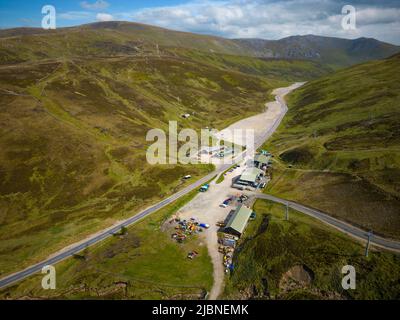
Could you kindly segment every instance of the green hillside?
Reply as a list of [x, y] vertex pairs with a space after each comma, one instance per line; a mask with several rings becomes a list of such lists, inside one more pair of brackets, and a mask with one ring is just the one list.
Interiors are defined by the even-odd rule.
[[[71, 258], [57, 264], [57, 290], [43, 290], [40, 286], [42, 275], [37, 274], [13, 285], [0, 290], [0, 299], [24, 299], [28, 300], [45, 299], [111, 299], [153, 300], [202, 299], [212, 286], [213, 266], [203, 239], [198, 236], [188, 237], [187, 241], [179, 245], [172, 239], [168, 227], [171, 215], [197, 195], [195, 190], [148, 217], [144, 220], [126, 229], [124, 233], [119, 234], [83, 251]], [[200, 254], [193, 260], [187, 259], [187, 254], [195, 249]]]
[[389, 237], [400, 238], [400, 94], [400, 55], [396, 55], [388, 59], [356, 66], [312, 82], [297, 90], [288, 98], [289, 112], [283, 123], [266, 147], [277, 155], [273, 180], [267, 191], [325, 211], [336, 217]]
[[115, 56], [126, 55], [133, 56], [153, 54], [173, 48], [199, 51], [203, 53], [255, 57], [271, 60], [280, 59], [309, 61], [335, 69], [367, 61], [386, 58], [400, 51], [400, 47], [373, 39], [361, 38], [352, 40], [311, 35], [301, 36], [294, 36], [278, 40], [248, 39], [227, 39], [214, 36], [175, 31], [148, 25], [129, 22], [100, 22], [80, 26], [47, 31], [37, 28], [21, 28], [5, 30], [0, 30], [0, 63], [12, 63], [53, 58], [83, 56]]
[[[61, 248], [133, 214], [190, 183], [182, 181], [182, 177], [189, 174], [195, 179], [205, 175], [213, 169], [211, 165], [191, 166], [176, 165], [152, 167], [147, 164], [145, 153], [148, 144], [145, 140], [146, 133], [153, 128], [167, 129], [168, 120], [177, 120], [180, 128], [199, 128], [212, 127], [221, 129], [236, 121], [263, 111], [272, 90], [295, 81], [311, 80], [330, 73], [333, 69], [321, 60], [272, 59], [258, 58], [251, 48], [239, 45], [236, 41], [215, 37], [179, 32], [127, 22], [108, 22], [48, 31], [26, 28], [0, 31], [0, 197], [0, 277], [38, 261]], [[385, 152], [381, 154], [375, 171], [363, 172], [363, 178], [385, 188], [385, 194], [394, 194], [393, 185], [386, 182], [397, 174], [393, 152], [385, 146]], [[391, 123], [392, 115], [379, 114], [376, 130]], [[289, 138], [304, 139], [301, 125], [288, 130]], [[398, 204], [388, 199], [387, 211], [390, 216]], [[395, 91], [381, 93], [394, 101]], [[301, 104], [301, 96], [294, 96], [292, 105]], [[359, 88], [357, 82], [351, 82], [348, 95], [352, 95], [351, 87]], [[295, 141], [288, 139], [286, 147], [293, 147]], [[342, 156], [346, 150], [329, 152]], [[397, 222], [389, 220], [389, 227], [394, 228]], [[186, 113], [192, 114], [188, 120], [181, 117]], [[322, 93], [315, 100], [316, 108], [320, 97], [324, 97]], [[346, 139], [335, 133], [332, 137]], [[315, 194], [325, 200], [325, 194]], [[295, 119], [294, 113], [287, 121]], [[393, 67], [390, 74], [396, 75]], [[350, 169], [358, 173], [361, 169]]]
[[[210, 53], [216, 53], [240, 55], [251, 55], [244, 48], [228, 39], [175, 31], [152, 26], [128, 22], [100, 22], [80, 26], [53, 30], [33, 29], [26, 28], [6, 30], [0, 30], [1, 48], [6, 53], [10, 53], [10, 60], [27, 60], [76, 55], [98, 55], [103, 56], [123, 54], [127, 55], [144, 54], [158, 51], [156, 46], [165, 47], [183, 48], [204, 51]], [[19, 48], [24, 48], [20, 52]], [[51, 39], [51, 43], [47, 42]]]
[[[371, 250], [368, 258], [365, 257], [365, 247], [338, 231], [316, 220], [301, 213], [291, 210], [289, 222], [285, 220], [285, 207], [260, 199], [254, 204], [254, 209], [257, 213], [257, 219], [250, 224], [245, 237], [234, 259], [235, 272], [228, 278], [224, 297], [230, 299], [316, 300], [394, 300], [399, 299], [400, 258], [396, 254], [383, 251]], [[341, 283], [343, 278], [342, 269], [346, 264], [354, 267], [356, 271], [356, 290], [343, 290]]]
[[[239, 119], [261, 112], [272, 88], [288, 84], [281, 81], [250, 75], [179, 57], [154, 57], [134, 58], [118, 57], [90, 59], [80, 57], [73, 59], [66, 59], [0, 67], [0, 144], [2, 151], [0, 158], [0, 274], [4, 274], [33, 262], [55, 250], [119, 219], [126, 218], [141, 209], [184, 186], [181, 178], [189, 173], [195, 178], [204, 175], [212, 169], [210, 165], [149, 167], [146, 160], [146, 133], [153, 128], [167, 129], [168, 120], [177, 120], [180, 127], [198, 129], [208, 127], [222, 128]], [[189, 120], [181, 119], [184, 113], [194, 114]]]
[[[284, 86], [293, 81], [315, 78], [328, 73], [330, 69], [312, 61], [300, 61], [268, 60], [231, 54], [242, 54], [229, 40], [178, 32], [130, 23], [101, 23], [77, 27], [46, 31], [38, 29], [1, 30], [0, 35], [0, 148], [0, 276], [28, 265], [66, 245], [128, 216], [185, 186], [180, 178], [189, 174], [196, 178], [204, 175], [212, 170], [211, 165], [150, 167], [145, 160], [146, 134], [152, 128], [167, 129], [168, 120], [176, 120], [181, 128], [188, 127], [196, 129], [211, 127], [221, 129], [240, 119], [261, 112], [273, 88]], [[182, 119], [181, 114], [191, 113], [190, 119]]]

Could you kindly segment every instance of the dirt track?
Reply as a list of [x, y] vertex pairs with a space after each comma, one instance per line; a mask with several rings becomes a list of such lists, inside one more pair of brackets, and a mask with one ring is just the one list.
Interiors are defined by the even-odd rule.
[[226, 199], [239, 193], [239, 191], [230, 187], [234, 177], [240, 175], [244, 168], [242, 167], [237, 169], [232, 173], [228, 174], [223, 182], [219, 184], [211, 183], [209, 191], [205, 193], [201, 193], [185, 206], [178, 211], [177, 216], [183, 219], [189, 220], [190, 218], [194, 218], [198, 221], [209, 224], [210, 228], [202, 234], [205, 239], [214, 268], [213, 277], [214, 275], [214, 284], [210, 294], [210, 299], [216, 299], [220, 294], [223, 287], [224, 271], [225, 269], [222, 263], [222, 257], [218, 250], [218, 241], [217, 234], [218, 228], [215, 224], [219, 221], [224, 221], [230, 211], [235, 209], [234, 207], [222, 208], [220, 206]]

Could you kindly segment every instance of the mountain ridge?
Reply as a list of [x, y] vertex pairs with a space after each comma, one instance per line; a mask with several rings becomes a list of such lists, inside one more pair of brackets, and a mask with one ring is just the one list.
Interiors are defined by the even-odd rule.
[[54, 30], [45, 30], [38, 28], [17, 28], [0, 30], [0, 50], [7, 51], [13, 45], [6, 45], [7, 41], [11, 42], [20, 36], [27, 40], [32, 37], [69, 37], [76, 33], [80, 33], [83, 38], [103, 38], [103, 41], [108, 41], [129, 47], [133, 41], [147, 44], [152, 46], [175, 47], [198, 50], [205, 52], [246, 56], [267, 59], [310, 60], [325, 64], [337, 69], [373, 60], [383, 59], [400, 52], [400, 46], [395, 45], [372, 38], [361, 37], [354, 39], [346, 39], [335, 37], [328, 37], [317, 35], [295, 35], [276, 40], [269, 40], [256, 38], [240, 39], [230, 39], [217, 36], [178, 31], [151, 25], [124, 21], [113, 21], [109, 22], [99, 22], [70, 27], [61, 28]]

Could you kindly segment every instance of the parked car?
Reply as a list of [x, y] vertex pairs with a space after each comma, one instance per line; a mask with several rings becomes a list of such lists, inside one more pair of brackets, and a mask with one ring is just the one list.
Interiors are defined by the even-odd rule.
[[260, 188], [263, 189], [266, 187], [266, 183], [264, 182], [260, 184]]
[[192, 176], [190, 175], [186, 175], [186, 176], [182, 178], [185, 180], [187, 180], [192, 178]]
[[232, 201], [232, 198], [229, 198], [227, 199], [222, 203], [229, 205]]
[[204, 185], [200, 188], [200, 190], [198, 191], [203, 192], [207, 192], [209, 189], [210, 185], [208, 184]]
[[228, 206], [229, 205], [224, 203], [219, 206], [222, 208], [227, 208]]

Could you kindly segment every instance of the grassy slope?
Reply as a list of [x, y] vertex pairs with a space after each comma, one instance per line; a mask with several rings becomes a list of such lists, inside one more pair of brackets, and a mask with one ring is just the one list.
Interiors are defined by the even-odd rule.
[[333, 69], [323, 64], [314, 61], [298, 60], [269, 59], [257, 58], [249, 59], [248, 57], [242, 56], [223, 54], [207, 53], [202, 51], [198, 51], [179, 48], [180, 49], [173, 49], [169, 48], [167, 51], [181, 55], [202, 63], [210, 63], [220, 68], [242, 72], [261, 76], [266, 75], [269, 77], [287, 81], [297, 80], [302, 81], [314, 79], [333, 72]]
[[[119, 219], [126, 217], [183, 186], [180, 178], [187, 173], [196, 178], [210, 172], [211, 166], [181, 166], [149, 167], [145, 160], [145, 133], [152, 127], [166, 128], [167, 120], [179, 120], [180, 126], [198, 129], [205, 126], [224, 127], [237, 120], [261, 111], [271, 89], [297, 80], [310, 79], [329, 72], [329, 68], [325, 68], [314, 62], [265, 60], [234, 56], [230, 54], [247, 54], [211, 37], [202, 37], [202, 41], [195, 35], [176, 33], [174, 37], [167, 31], [130, 25], [125, 30], [92, 26], [26, 35], [0, 39], [0, 97], [1, 101], [0, 116], [0, 142], [2, 150], [0, 157], [0, 274], [4, 275], [47, 256], [51, 252]], [[188, 120], [180, 119], [180, 115], [187, 112], [196, 113]], [[225, 54], [205, 53], [210, 50]]]
[[[230, 298], [268, 298], [268, 294], [274, 299], [399, 299], [400, 257], [391, 253], [372, 251], [368, 259], [364, 257], [364, 247], [332, 228], [326, 226], [316, 220], [294, 211], [290, 210], [290, 221], [285, 221], [285, 207], [266, 201], [260, 200], [255, 203], [254, 209], [258, 215], [257, 220], [251, 223], [246, 233], [246, 238], [235, 260], [236, 270], [227, 282], [225, 297]], [[303, 265], [312, 271], [314, 278], [310, 286], [298, 285], [289, 290], [280, 284], [282, 277], [288, 270], [297, 265]], [[342, 275], [341, 270], [344, 265], [353, 265], [356, 270], [356, 290], [343, 290], [341, 286]]]
[[[4, 53], [0, 58], [0, 63], [39, 60], [45, 58], [53, 58], [79, 56], [135, 55], [144, 52], [148, 53], [157, 51], [157, 47], [162, 48], [183, 48], [208, 53], [228, 54], [239, 56], [264, 57], [279, 57], [285, 59], [304, 59], [322, 63], [335, 69], [375, 59], [381, 59], [389, 56], [399, 51], [399, 47], [371, 39], [362, 38], [353, 40], [314, 36], [296, 36], [274, 41], [252, 39], [234, 40], [219, 37], [175, 31], [142, 24], [126, 22], [101, 22], [70, 28], [63, 28], [49, 31], [25, 28], [6, 30], [0, 30], [0, 50]], [[51, 43], [47, 42], [50, 37], [52, 39]]]
[[[399, 78], [400, 66], [400, 54], [389, 59], [353, 67], [316, 81], [310, 82], [292, 94], [289, 99], [289, 112], [282, 125], [265, 147], [278, 156], [273, 180], [266, 192], [292, 199], [328, 212], [332, 215], [383, 235], [399, 239], [400, 235], [400, 114], [399, 110], [400, 92]], [[293, 170], [288, 168], [288, 164], [294, 164]]]
[[[211, 170], [211, 166], [181, 166], [149, 167], [145, 158], [146, 143], [144, 134], [153, 127], [167, 129], [168, 120], [177, 120], [180, 127], [203, 128], [207, 126], [221, 129], [238, 120], [262, 111], [272, 89], [298, 80], [316, 77], [330, 71], [313, 62], [274, 61], [194, 51], [183, 47], [192, 47], [191, 41], [198, 44], [194, 35], [187, 34], [157, 48], [155, 40], [162, 36], [157, 29], [144, 29], [143, 33], [90, 26], [0, 39], [0, 103], [0, 144], [3, 151], [0, 156], [0, 276], [32, 263], [94, 231], [127, 217], [184, 186], [180, 178], [189, 173], [195, 178], [202, 176]], [[190, 112], [194, 115], [185, 121], [179, 115]]]
[[[0, 290], [0, 298], [27, 299], [41, 298], [60, 299], [182, 299], [201, 298], [212, 286], [212, 264], [205, 246], [198, 237], [191, 237], [183, 244], [178, 244], [170, 238], [169, 233], [159, 230], [164, 222], [181, 207], [196, 195], [198, 191], [194, 191], [137, 224], [127, 229], [127, 233], [124, 237], [117, 236], [85, 251], [75, 258], [71, 258], [61, 263], [56, 266], [57, 278], [57, 291], [45, 291], [41, 289], [41, 275], [34, 276], [6, 289]], [[193, 250], [199, 251], [199, 256], [192, 260], [187, 259], [187, 253]]]
[[52, 58], [82, 56], [98, 56], [147, 54], [157, 52], [157, 46], [161, 49], [166, 47], [175, 48], [183, 48], [208, 52], [214, 52], [223, 54], [248, 55], [248, 51], [228, 39], [169, 30], [146, 25], [124, 22], [106, 22], [90, 24], [71, 28], [62, 28], [50, 31], [44, 31], [40, 29], [32, 30], [32, 33], [17, 29], [7, 35], [7, 29], [0, 34], [0, 48], [4, 51], [0, 61], [7, 61], [11, 62], [41, 60], [45, 58]]
[[400, 47], [369, 38], [360, 38], [352, 40], [311, 35], [306, 35], [302, 36], [293, 36], [278, 40], [243, 39], [235, 41], [251, 50], [257, 56], [273, 56], [283, 58], [296, 58], [311, 59], [315, 61], [319, 61], [335, 69], [351, 66], [373, 60], [377, 60], [386, 58], [400, 51]]
[[[207, 126], [222, 128], [239, 119], [262, 111], [271, 89], [287, 83], [196, 63], [186, 59], [149, 57], [145, 59], [120, 58], [78, 59], [55, 62], [46, 61], [28, 65], [1, 67], [0, 96], [2, 107], [0, 111], [2, 153], [0, 157], [1, 194], [0, 225], [0, 274], [4, 274], [44, 257], [54, 250], [118, 219], [124, 218], [162, 197], [182, 187], [181, 177], [190, 173], [195, 179], [212, 170], [211, 166], [181, 166], [149, 167], [146, 161], [145, 152], [147, 143], [145, 139], [146, 132], [153, 128], [167, 129], [167, 120], [177, 120], [180, 126], [198, 129]], [[180, 119], [180, 114], [196, 112], [189, 120]]]

